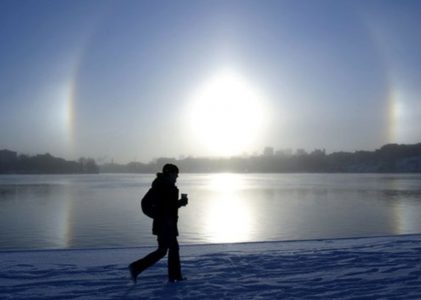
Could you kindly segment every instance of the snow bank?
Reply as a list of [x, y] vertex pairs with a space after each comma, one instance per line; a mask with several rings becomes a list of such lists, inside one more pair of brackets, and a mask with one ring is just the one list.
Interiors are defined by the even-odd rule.
[[309, 241], [211, 245], [181, 246], [183, 272], [189, 279], [179, 283], [167, 283], [165, 259], [139, 276], [138, 284], [134, 286], [129, 283], [127, 265], [132, 261], [150, 252], [152, 248], [31, 251], [16, 251], [0, 252], [0, 299], [213, 299], [387, 299], [421, 299], [421, 235], [388, 237]]

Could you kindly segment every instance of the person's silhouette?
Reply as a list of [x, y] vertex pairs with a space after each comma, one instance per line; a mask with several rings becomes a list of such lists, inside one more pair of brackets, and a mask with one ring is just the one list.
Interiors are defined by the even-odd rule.
[[179, 252], [179, 245], [177, 240], [178, 232], [177, 221], [178, 223], [178, 209], [182, 206], [186, 206], [188, 202], [186, 196], [179, 200], [179, 191], [175, 184], [178, 176], [179, 171], [178, 167], [172, 164], [166, 164], [163, 168], [162, 173], [158, 173], [156, 178], [152, 184], [152, 188], [157, 196], [156, 197], [157, 213], [153, 220], [153, 226], [152, 233], [157, 236], [158, 248], [154, 251], [143, 258], [134, 262], [129, 265], [129, 269], [132, 281], [136, 282], [138, 275], [143, 271], [154, 264], [162, 258], [168, 253], [168, 278], [170, 282], [176, 282], [184, 279], [181, 272]]

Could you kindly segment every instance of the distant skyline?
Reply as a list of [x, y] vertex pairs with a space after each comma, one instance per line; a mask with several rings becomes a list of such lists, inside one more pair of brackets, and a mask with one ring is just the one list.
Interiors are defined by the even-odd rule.
[[358, 1], [325, 0], [263, 1], [106, 1], [45, 1], [1, 0], [0, 5], [0, 148], [31, 154], [46, 153], [72, 160], [82, 156], [98, 160], [125, 163], [132, 161], [147, 162], [159, 157], [200, 156], [224, 156], [259, 153], [268, 145], [276, 149], [325, 149], [329, 153], [337, 151], [373, 150], [387, 143], [413, 144], [421, 141], [421, 2], [408, 0]]

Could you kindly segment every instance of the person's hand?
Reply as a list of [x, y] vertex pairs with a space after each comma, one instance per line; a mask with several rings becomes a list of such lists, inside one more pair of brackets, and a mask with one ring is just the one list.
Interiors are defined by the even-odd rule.
[[179, 206], [186, 206], [188, 203], [188, 199], [187, 198], [183, 198], [179, 200]]

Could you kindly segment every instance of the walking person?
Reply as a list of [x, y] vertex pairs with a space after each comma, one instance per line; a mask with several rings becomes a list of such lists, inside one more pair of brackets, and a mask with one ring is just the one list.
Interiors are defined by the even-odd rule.
[[153, 193], [154, 208], [152, 233], [157, 236], [158, 248], [154, 251], [143, 258], [133, 262], [129, 266], [131, 278], [135, 284], [139, 274], [160, 260], [168, 253], [168, 278], [170, 282], [175, 282], [184, 280], [181, 271], [179, 252], [179, 245], [177, 240], [178, 232], [177, 221], [178, 223], [178, 209], [188, 204], [187, 195], [179, 199], [179, 191], [175, 184], [179, 173], [178, 167], [172, 164], [165, 164], [161, 173], [158, 173], [149, 192]]

